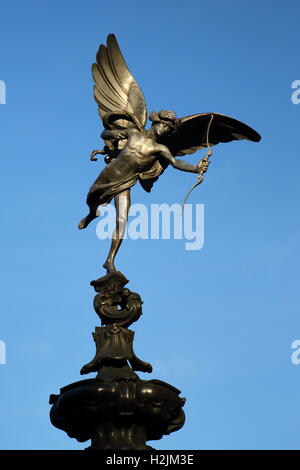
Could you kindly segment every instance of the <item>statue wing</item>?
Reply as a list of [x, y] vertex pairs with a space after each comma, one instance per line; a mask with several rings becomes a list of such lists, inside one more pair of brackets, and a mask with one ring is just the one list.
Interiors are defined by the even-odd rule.
[[261, 137], [256, 131], [247, 125], [237, 120], [219, 113], [203, 113], [184, 117], [179, 119], [178, 118], [176, 130], [172, 134], [161, 140], [162, 144], [166, 145], [174, 156], [180, 156], [193, 153], [199, 149], [207, 147], [207, 131], [211, 115], [213, 118], [209, 131], [209, 144], [212, 146], [222, 142], [229, 142], [235, 140], [240, 140], [245, 139], [256, 142], [260, 141]]
[[[92, 72], [95, 83], [94, 90], [94, 97], [98, 105], [98, 109], [101, 120], [105, 115], [112, 118], [114, 126], [121, 129], [132, 127], [144, 128], [147, 120], [147, 111], [144, 96], [140, 88], [128, 68], [120, 50], [116, 38], [113, 34], [109, 34], [107, 38], [107, 46], [101, 45], [96, 56], [97, 62], [92, 65]], [[106, 124], [104, 117], [104, 125]]]

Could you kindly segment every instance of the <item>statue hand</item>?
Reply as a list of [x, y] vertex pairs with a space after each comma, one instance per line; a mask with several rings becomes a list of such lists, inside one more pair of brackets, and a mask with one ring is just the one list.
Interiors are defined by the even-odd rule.
[[125, 131], [121, 131], [118, 133], [118, 137], [120, 140], [127, 139], [127, 132]]
[[206, 172], [210, 164], [208, 157], [203, 157], [197, 166], [198, 173], [200, 173], [202, 174]]

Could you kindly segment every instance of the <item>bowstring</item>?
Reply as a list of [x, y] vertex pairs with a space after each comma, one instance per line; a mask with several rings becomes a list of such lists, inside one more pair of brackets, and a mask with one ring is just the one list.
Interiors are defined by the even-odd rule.
[[[212, 121], [214, 117], [215, 116], [211, 115], [210, 120], [207, 126], [206, 133], [206, 146], [208, 149], [206, 153], [204, 158], [208, 158], [212, 156], [213, 151], [212, 153], [211, 147], [209, 141], [209, 134]], [[190, 194], [196, 187], [202, 183], [203, 179], [202, 175], [203, 173], [201, 170], [198, 176], [198, 181], [190, 188], [185, 197], [184, 201], [182, 205], [182, 214], [184, 211], [185, 204]]]

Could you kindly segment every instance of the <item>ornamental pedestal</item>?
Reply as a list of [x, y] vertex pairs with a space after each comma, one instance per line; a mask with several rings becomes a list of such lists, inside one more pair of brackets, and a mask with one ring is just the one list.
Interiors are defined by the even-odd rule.
[[76, 382], [62, 388], [59, 395], [50, 395], [51, 408], [50, 417], [52, 424], [80, 442], [92, 440], [89, 449], [110, 450], [142, 450], [153, 449], [145, 443], [150, 440], [156, 440], [179, 429], [183, 426], [185, 418], [182, 408], [186, 400], [180, 397], [180, 391], [168, 383], [158, 380], [142, 380], [135, 371], [152, 372], [151, 364], [138, 358], [133, 350], [134, 332], [127, 328], [142, 315], [142, 301], [139, 295], [124, 287], [129, 282], [121, 272], [116, 271], [90, 283], [97, 293], [94, 299], [94, 308], [100, 319], [102, 326], [96, 327], [93, 336], [96, 348], [95, 357], [81, 368], [81, 374], [97, 373], [95, 378]]

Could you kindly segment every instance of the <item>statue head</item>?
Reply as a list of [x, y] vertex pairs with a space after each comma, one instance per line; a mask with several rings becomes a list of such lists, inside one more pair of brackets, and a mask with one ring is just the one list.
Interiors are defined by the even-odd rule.
[[159, 138], [169, 134], [173, 133], [176, 128], [177, 121], [175, 112], [170, 110], [162, 110], [158, 112], [151, 112], [149, 116], [149, 120], [153, 122], [151, 127], [154, 131], [157, 138]]

